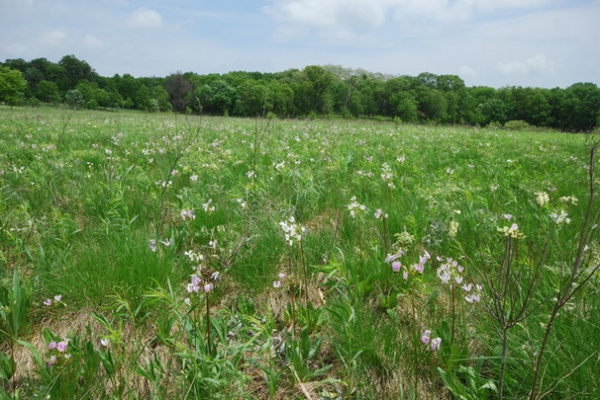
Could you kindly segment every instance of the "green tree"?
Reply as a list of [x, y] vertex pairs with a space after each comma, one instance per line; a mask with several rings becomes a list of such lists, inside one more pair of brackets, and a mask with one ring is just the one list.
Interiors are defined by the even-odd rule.
[[8, 67], [0, 66], [0, 100], [11, 106], [17, 105], [23, 102], [24, 98], [24, 92], [27, 88], [27, 82], [21, 71], [12, 69]]
[[230, 85], [223, 79], [219, 79], [199, 87], [194, 93], [194, 98], [198, 99], [202, 108], [202, 112], [211, 115], [228, 115], [232, 113], [236, 95], [236, 89]]
[[74, 109], [79, 109], [85, 107], [86, 103], [86, 101], [84, 97], [80, 91], [76, 89], [73, 89], [68, 91], [65, 95], [65, 100], [70, 107]]
[[180, 112], [186, 112], [187, 103], [186, 99], [193, 90], [193, 86], [185, 75], [180, 72], [168, 76], [165, 81], [165, 89], [168, 94], [170, 103], [175, 111]]
[[66, 55], [57, 63], [64, 69], [65, 73], [59, 82], [57, 82], [62, 91], [66, 91], [74, 88], [82, 81], [86, 80], [94, 83], [98, 78], [97, 74], [87, 62], [78, 59], [72, 55]]
[[576, 83], [566, 89], [559, 105], [559, 124], [560, 128], [566, 131], [577, 132], [588, 132], [593, 130], [596, 126], [600, 112], [600, 89], [594, 83]]
[[43, 102], [52, 103], [59, 103], [61, 100], [61, 96], [59, 88], [56, 82], [43, 80], [38, 83], [38, 84], [34, 94], [37, 99]]

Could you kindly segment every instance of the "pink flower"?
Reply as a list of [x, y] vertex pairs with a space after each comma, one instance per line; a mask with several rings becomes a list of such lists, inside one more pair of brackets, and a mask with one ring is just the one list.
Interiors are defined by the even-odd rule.
[[393, 272], [395, 272], [395, 273], [399, 272], [402, 266], [401, 262], [396, 260], [397, 261], [393, 261], [391, 265], [392, 267]]
[[435, 351], [438, 350], [441, 344], [442, 339], [438, 337], [431, 339], [431, 342], [430, 347], [431, 351]]
[[52, 304], [52, 300], [51, 299], [47, 299], [43, 301], [43, 304], [46, 306], [50, 306]]
[[430, 342], [430, 340], [431, 330], [425, 330], [422, 335], [421, 338], [422, 343], [426, 344], [427, 346]]
[[51, 341], [48, 345], [48, 350], [51, 350], [56, 349], [57, 345], [57, 342], [55, 341]]
[[194, 211], [191, 209], [189, 210], [181, 210], [180, 215], [181, 217], [184, 221], [188, 219], [192, 220], [195, 219]]
[[52, 355], [49, 360], [47, 364], [48, 366], [52, 366], [56, 363], [57, 359], [56, 355]]
[[209, 284], [204, 285], [204, 289], [205, 293], [207, 293], [213, 290], [213, 284], [211, 283], [207, 283]]
[[59, 352], [63, 352], [67, 349], [68, 343], [67, 341], [61, 341], [56, 344], [56, 348]]

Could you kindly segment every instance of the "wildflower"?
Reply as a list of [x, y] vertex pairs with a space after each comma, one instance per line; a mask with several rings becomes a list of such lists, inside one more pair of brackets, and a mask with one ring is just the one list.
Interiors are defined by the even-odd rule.
[[402, 249], [401, 249], [396, 253], [392, 254], [388, 254], [385, 260], [386, 263], [390, 263], [400, 258], [404, 253]]
[[361, 204], [357, 202], [357, 198], [354, 195], [351, 199], [351, 203], [347, 206], [350, 212], [351, 217], [354, 218], [356, 217], [358, 212], [364, 211], [367, 209], [366, 206]]
[[438, 337], [431, 339], [431, 342], [430, 347], [431, 351], [435, 351], [439, 349], [440, 345], [441, 345], [442, 339]]
[[185, 255], [189, 258], [191, 262], [199, 262], [203, 260], [204, 260], [204, 255], [200, 253], [195, 253], [195, 252], [191, 250], [188, 250], [184, 252], [184, 256]]
[[199, 178], [198, 175], [193, 175], [189, 177], [190, 181], [193, 182], [197, 182]]
[[503, 218], [508, 221], [509, 221], [514, 217], [510, 214], [503, 214]]
[[212, 291], [214, 286], [213, 285], [212, 283], [208, 283], [206, 284], [205, 284], [203, 288], [205, 293], [208, 293]]
[[51, 341], [48, 345], [48, 350], [52, 350], [56, 349], [57, 346], [57, 342], [55, 341]]
[[220, 272], [218, 271], [216, 271], [212, 273], [210, 279], [214, 281], [221, 279], [220, 278]]
[[406, 281], [408, 280], [409, 276], [408, 272], [409, 271], [405, 270], [403, 272], [403, 280]]
[[521, 239], [525, 238], [525, 236], [519, 229], [519, 228], [518, 224], [514, 223], [509, 227], [498, 227], [497, 230], [502, 233], [506, 236], [517, 239]]
[[55, 294], [54, 299], [56, 302], [61, 302], [62, 296], [63, 295], [56, 295]]
[[251, 170], [246, 173], [246, 175], [249, 179], [253, 179], [256, 175], [254, 171]]
[[393, 272], [395, 272], [395, 273], [399, 272], [402, 266], [401, 262], [396, 260], [397, 261], [393, 261], [391, 265], [392, 267]]
[[108, 338], [104, 338], [100, 340], [101, 345], [102, 347], [106, 347], [106, 348], [110, 346], [110, 340]]
[[182, 211], [181, 209], [180, 215], [181, 217], [184, 221], [189, 219], [191, 220], [195, 219], [195, 217], [193, 209], [187, 210], [183, 209]]
[[52, 366], [56, 363], [57, 359], [56, 355], [52, 355], [49, 360], [47, 364], [48, 366]]
[[212, 249], [216, 249], [218, 245], [218, 241], [216, 240], [210, 240], [209, 243], [209, 247]]
[[241, 207], [241, 208], [245, 209], [247, 206], [247, 204], [243, 199], [240, 198], [236, 199], [236, 200]]
[[457, 233], [458, 233], [459, 223], [455, 221], [450, 221], [448, 235], [452, 238], [456, 237]]
[[386, 183], [389, 188], [395, 188], [395, 184], [393, 182], [393, 173], [391, 168], [388, 163], [383, 163], [381, 167], [381, 171], [380, 176], [382, 179], [384, 183]]
[[211, 199], [210, 198], [207, 202], [202, 205], [204, 211], [208, 213], [211, 213], [215, 211], [215, 206], [212, 205], [213, 200]]
[[279, 289], [281, 287], [282, 283], [282, 282], [278, 280], [273, 282], [273, 286], [275, 289]]
[[431, 330], [425, 330], [422, 335], [421, 338], [422, 343], [426, 344], [427, 345], [429, 344], [431, 339], [430, 340]]
[[568, 225], [571, 221], [570, 217], [568, 219], [568, 214], [563, 210], [561, 210], [560, 214], [555, 213], [551, 213], [550, 216], [555, 222], [556, 224], [560, 224], [564, 222]]
[[170, 238], [165, 240], [160, 240], [159, 242], [165, 246], [165, 247], [169, 247], [173, 242], [174, 241]]
[[68, 345], [68, 341], [64, 340], [59, 342], [56, 345], [56, 349], [61, 353], [66, 351]]
[[186, 297], [184, 300], [184, 304], [188, 306], [191, 306], [191, 301], [189, 297]]
[[150, 239], [148, 243], [149, 243], [149, 248], [150, 248], [152, 252], [156, 252], [157, 249], [156, 244], [156, 240], [152, 239]]
[[43, 301], [43, 304], [46, 306], [50, 306], [52, 305], [52, 301], [51, 299], [47, 299]]
[[477, 293], [470, 293], [469, 295], [465, 296], [465, 300], [470, 303], [475, 303], [480, 301], [480, 295]]
[[545, 192], [535, 192], [536, 200], [539, 206], [543, 207], [545, 204], [549, 202], [549, 197], [547, 193]]
[[287, 221], [283, 221], [279, 222], [279, 224], [283, 231], [285, 239], [289, 246], [293, 246], [295, 242], [301, 242], [302, 238], [302, 234], [306, 232], [306, 228], [298, 224], [296, 224], [294, 216], [290, 216], [290, 217]]
[[376, 219], [386, 219], [390, 216], [386, 213], [381, 209], [377, 209], [374, 215]]
[[567, 204], [577, 205], [578, 201], [578, 200], [576, 197], [572, 196], [563, 196], [559, 198], [559, 202], [560, 201]]
[[191, 280], [188, 284], [186, 288], [187, 292], [190, 293], [198, 293], [200, 290], [200, 284], [202, 281], [200, 277], [196, 274], [195, 274], [191, 276]]

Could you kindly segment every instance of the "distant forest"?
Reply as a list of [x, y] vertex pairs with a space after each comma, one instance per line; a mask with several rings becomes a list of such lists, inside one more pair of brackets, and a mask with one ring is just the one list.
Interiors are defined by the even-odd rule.
[[600, 88], [594, 83], [576, 83], [565, 89], [557, 88], [504, 87], [499, 89], [483, 86], [467, 87], [462, 79], [455, 75], [438, 75], [423, 72], [417, 76], [384, 75], [359, 69], [350, 69], [337, 66], [308, 66], [301, 70], [293, 69], [275, 73], [241, 72], [201, 75], [191, 72], [172, 74], [166, 77], [134, 77], [128, 74], [102, 77], [86, 62], [68, 54], [55, 64], [42, 57], [29, 61], [11, 58], [0, 64], [0, 100], [9, 105], [67, 104], [74, 108], [101, 109], [134, 109], [152, 112], [170, 111], [211, 115], [254, 117], [272, 113], [280, 117], [293, 118], [335, 116], [347, 118], [386, 118], [413, 123], [451, 124], [546, 127], [571, 132], [589, 132], [600, 126]]

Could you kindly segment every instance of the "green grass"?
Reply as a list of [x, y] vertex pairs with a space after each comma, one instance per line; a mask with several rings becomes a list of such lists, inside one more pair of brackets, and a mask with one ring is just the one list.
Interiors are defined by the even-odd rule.
[[[449, 398], [460, 393], [467, 398], [499, 398], [498, 386], [502, 383], [502, 398], [526, 398], [536, 378], [537, 397], [595, 399], [599, 390], [597, 345], [600, 282], [597, 271], [563, 308], [553, 323], [538, 379], [533, 368], [558, 289], [564, 286], [573, 265], [589, 197], [587, 164], [593, 137], [555, 133], [405, 125], [368, 121], [270, 121], [136, 113], [0, 108], [0, 315], [0, 382], [9, 398], [166, 398]], [[526, 318], [507, 331], [505, 374], [501, 381], [503, 347], [497, 319], [490, 318], [494, 282], [503, 281], [507, 239], [498, 229], [514, 223], [526, 237], [513, 241], [511, 288], [502, 301], [508, 313], [529, 298]], [[463, 281], [483, 285], [480, 303], [467, 303], [461, 288], [442, 284], [435, 271], [443, 264], [451, 256], [464, 268]], [[308, 229], [288, 246], [279, 223], [291, 217]], [[599, 264], [598, 235], [594, 229], [587, 242], [585, 269]], [[209, 294], [186, 291], [193, 273], [215, 286]], [[420, 338], [426, 328], [443, 341], [438, 351], [430, 351]], [[69, 338], [70, 358], [47, 348], [48, 341]], [[402, 270], [395, 275], [385, 258], [402, 248]], [[426, 251], [431, 255], [421, 275], [412, 268]], [[571, 222], [557, 224], [551, 215], [566, 212]], [[193, 210], [195, 219], [182, 219], [181, 210]], [[540, 205], [537, 192], [547, 193], [550, 201]], [[46, 307], [43, 302], [60, 294], [63, 299]], [[374, 217], [378, 208], [388, 215], [385, 220]], [[349, 209], [353, 197], [364, 209]], [[15, 292], [14, 270], [23, 290]], [[535, 290], [526, 295], [527, 282], [535, 282]], [[110, 347], [101, 346], [100, 339], [110, 339]], [[190, 251], [203, 259], [190, 260]]]

